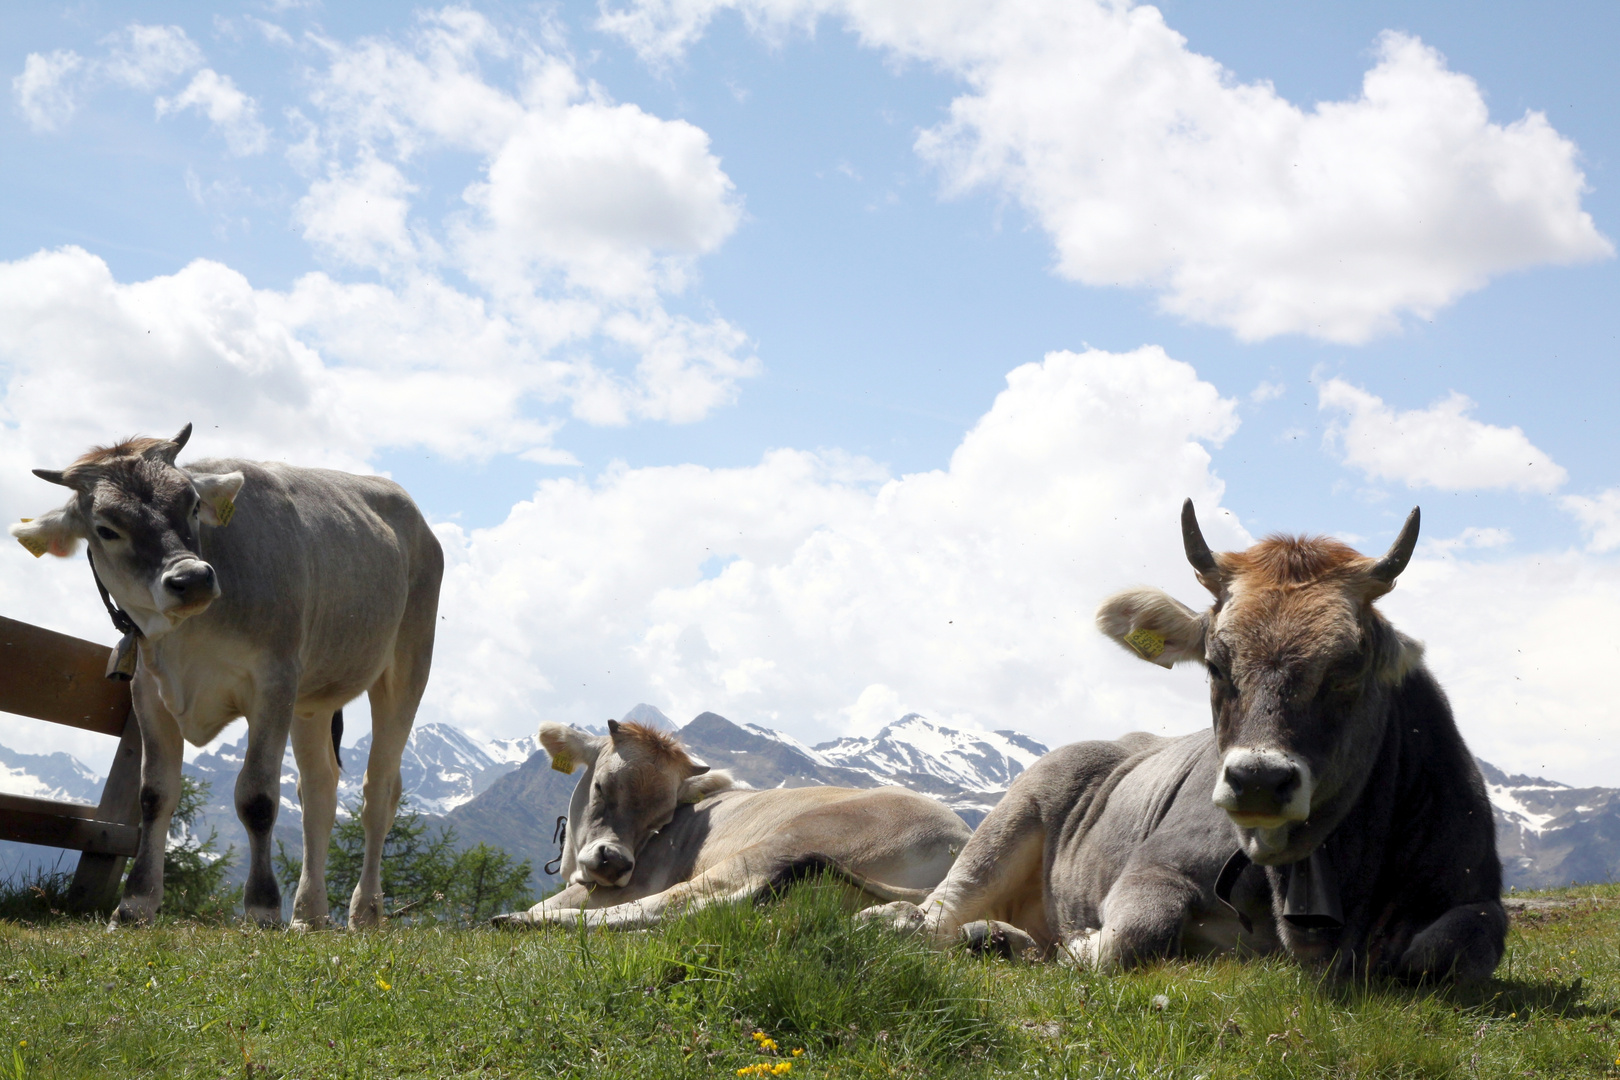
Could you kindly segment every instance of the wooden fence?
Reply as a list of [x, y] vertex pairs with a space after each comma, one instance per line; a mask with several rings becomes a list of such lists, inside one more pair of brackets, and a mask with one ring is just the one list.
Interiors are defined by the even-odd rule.
[[77, 910], [107, 910], [113, 906], [127, 857], [135, 853], [139, 838], [139, 804], [141, 745], [127, 682], [115, 682], [105, 677], [109, 648], [0, 616], [0, 711], [44, 720], [116, 737], [120, 743], [98, 806], [88, 806], [0, 793], [0, 839], [82, 851], [68, 896], [69, 906]]

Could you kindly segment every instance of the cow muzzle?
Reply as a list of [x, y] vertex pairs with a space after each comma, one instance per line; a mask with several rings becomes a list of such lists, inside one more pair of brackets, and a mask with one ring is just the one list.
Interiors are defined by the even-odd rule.
[[1215, 805], [1226, 811], [1235, 824], [1244, 829], [1272, 830], [1305, 820], [1309, 817], [1313, 790], [1313, 777], [1309, 765], [1294, 755], [1278, 749], [1239, 748], [1226, 753], [1212, 798]]
[[623, 887], [629, 884], [635, 865], [634, 855], [619, 845], [604, 841], [598, 841], [586, 847], [578, 856], [578, 864], [581, 870], [591, 880], [580, 884], [592, 883], [609, 887]]
[[175, 562], [161, 574], [156, 592], [160, 611], [173, 623], [202, 612], [221, 594], [214, 568], [203, 560], [193, 558]]

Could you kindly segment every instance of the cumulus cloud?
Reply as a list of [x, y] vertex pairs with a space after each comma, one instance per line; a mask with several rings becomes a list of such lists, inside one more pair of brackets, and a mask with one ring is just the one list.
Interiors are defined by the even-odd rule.
[[1427, 409], [1397, 411], [1373, 394], [1334, 377], [1322, 385], [1319, 392], [1319, 408], [1344, 414], [1330, 424], [1325, 440], [1327, 446], [1340, 452], [1345, 463], [1376, 479], [1405, 483], [1409, 487], [1430, 487], [1457, 491], [1501, 488], [1550, 494], [1567, 481], [1567, 471], [1534, 445], [1519, 427], [1505, 428], [1487, 424], [1468, 416], [1476, 403], [1456, 391]]
[[417, 189], [394, 164], [366, 155], [349, 169], [337, 167], [325, 178], [312, 183], [307, 194], [296, 205], [295, 216], [303, 227], [304, 238], [337, 262], [383, 270], [414, 259], [417, 250], [408, 223], [411, 196]]
[[1212, 542], [1240, 547], [1248, 537], [1218, 506], [1222, 484], [1211, 474], [1209, 450], [1236, 430], [1236, 405], [1156, 347], [1129, 353], [1056, 353], [1019, 369], [943, 470], [886, 479], [868, 462], [795, 450], [774, 451], [751, 468], [615, 468], [595, 481], [549, 480], [497, 527], [470, 531], [441, 528], [450, 557], [440, 658], [426, 708], [469, 727], [521, 735], [543, 718], [596, 722], [633, 700], [651, 700], [676, 717], [709, 708], [818, 739], [842, 730], [870, 731], [892, 707], [917, 708], [967, 724], [1020, 727], [1056, 741], [1139, 726], [1199, 727], [1202, 686], [1131, 661], [1092, 629], [1093, 610], [1108, 589], [1145, 580], [1190, 586], [1176, 523], [1180, 501], [1191, 494], [1203, 508]]
[[258, 118], [257, 103], [235, 86], [231, 78], [206, 68], [197, 73], [186, 88], [173, 98], [159, 97], [156, 102], [156, 114], [161, 117], [187, 109], [195, 109], [207, 117], [214, 129], [224, 137], [231, 152], [240, 157], [264, 152], [269, 142], [269, 133]]
[[[296, 211], [307, 238], [337, 263], [370, 267], [397, 278], [454, 268], [487, 293], [487, 306], [559, 372], [552, 397], [569, 401], [574, 416], [594, 424], [619, 424], [635, 420], [696, 421], [735, 399], [740, 382], [761, 368], [744, 333], [725, 320], [671, 315], [665, 301], [686, 287], [694, 260], [716, 249], [735, 229], [742, 213], [733, 187], [701, 128], [610, 100], [601, 88], [582, 80], [568, 58], [510, 40], [474, 11], [451, 9], [423, 15], [409, 36], [325, 44], [330, 65], [315, 78], [311, 99], [321, 115], [310, 151], [325, 162], [326, 176], [315, 181]], [[478, 155], [481, 175], [463, 190], [463, 208], [440, 224], [415, 217], [410, 169], [427, 155], [445, 150]], [[497, 85], [482, 65], [516, 60], [521, 73], [512, 91]], [[622, 353], [636, 358], [629, 373], [599, 358]], [[566, 362], [546, 355], [564, 347], [576, 352]]]
[[1055, 243], [1058, 273], [1085, 284], [1150, 287], [1168, 313], [1230, 329], [1245, 341], [1293, 333], [1356, 343], [1397, 328], [1402, 315], [1426, 317], [1508, 269], [1608, 257], [1614, 249], [1580, 207], [1585, 185], [1575, 146], [1533, 109], [1507, 124], [1492, 123], [1481, 90], [1471, 78], [1449, 70], [1441, 54], [1408, 35], [1385, 33], [1358, 97], [1303, 108], [1281, 98], [1268, 83], [1241, 83], [1214, 60], [1194, 53], [1153, 7], [1091, 0], [946, 4], [904, 0], [633, 0], [607, 12], [602, 21], [655, 62], [680, 55], [718, 10], [738, 9], [754, 26], [777, 32], [830, 14], [845, 21], [871, 47], [936, 65], [968, 84], [944, 123], [921, 133], [916, 150], [941, 169], [949, 193], [984, 188], [1009, 194], [1029, 210]]

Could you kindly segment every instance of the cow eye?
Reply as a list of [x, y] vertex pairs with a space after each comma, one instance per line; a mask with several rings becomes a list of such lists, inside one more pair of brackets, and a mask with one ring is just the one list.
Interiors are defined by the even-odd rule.
[[1211, 678], [1218, 682], [1226, 682], [1226, 676], [1221, 667], [1212, 661], [1206, 660], [1206, 668]]
[[104, 540], [111, 541], [116, 541], [122, 538], [120, 534], [113, 530], [104, 526], [96, 526], [97, 535]]

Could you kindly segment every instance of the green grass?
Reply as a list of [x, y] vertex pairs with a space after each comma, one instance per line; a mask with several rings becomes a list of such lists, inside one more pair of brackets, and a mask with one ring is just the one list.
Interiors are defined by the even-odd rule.
[[[24, 1077], [731, 1077], [755, 1062], [791, 1061], [790, 1079], [828, 1077], [1547, 1077], [1620, 1075], [1620, 889], [1585, 887], [1567, 895], [1597, 897], [1583, 906], [1516, 918], [1499, 981], [1472, 993], [1384, 984], [1333, 987], [1288, 961], [1169, 963], [1121, 977], [928, 953], [915, 944], [851, 925], [837, 887], [806, 885], [776, 904], [706, 911], [653, 933], [503, 932], [418, 925], [369, 933], [291, 933], [174, 921], [109, 933], [92, 923], [51, 916], [0, 925], [0, 1080]], [[775, 1040], [780, 1056], [759, 1052], [755, 1030]]]

